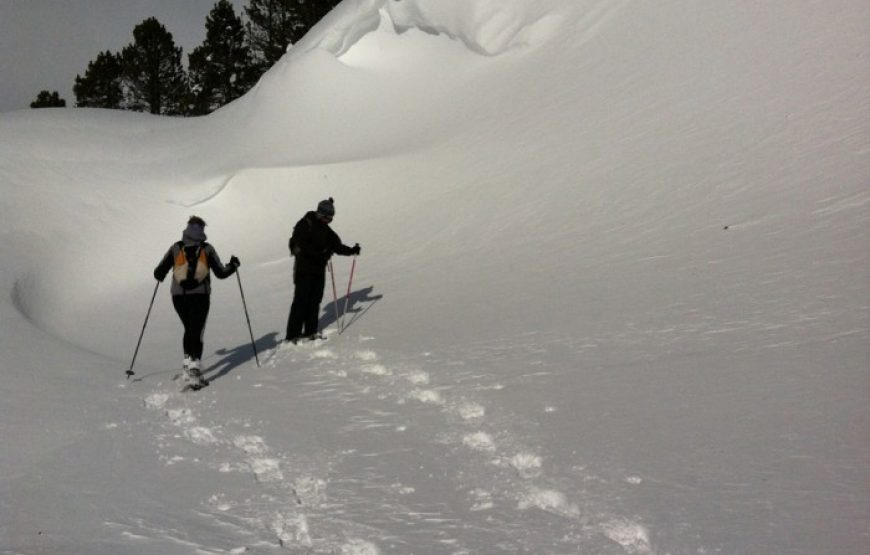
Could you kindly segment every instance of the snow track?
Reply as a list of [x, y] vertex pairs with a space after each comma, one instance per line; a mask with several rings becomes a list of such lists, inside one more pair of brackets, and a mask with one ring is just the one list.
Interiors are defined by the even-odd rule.
[[[849, 555], [867, 550], [870, 406], [866, 401], [870, 337], [868, 79], [870, 4], [856, 0], [765, 3], [597, 0], [345, 0], [245, 96], [206, 118], [179, 119], [92, 109], [36, 110], [0, 115], [0, 329], [0, 552], [57, 554], [346, 553], [702, 554], [752, 553]], [[212, 386], [183, 396], [171, 378], [180, 359], [180, 327], [164, 284], [157, 293], [132, 380], [123, 379], [154, 288], [150, 270], [182, 229], [194, 203], [220, 256], [239, 255], [253, 330], [249, 330], [236, 282], [215, 280], [203, 362]], [[321, 343], [276, 347], [293, 292], [287, 240], [294, 221], [328, 195], [337, 199], [336, 233], [363, 246], [343, 335]], [[337, 305], [325, 305], [320, 327], [333, 326]], [[255, 368], [248, 333], [253, 333], [264, 367]]]
[[[598, 496], [588, 496], [578, 488], [578, 479], [550, 466], [548, 454], [524, 442], [521, 419], [487, 400], [481, 392], [504, 392], [505, 386], [484, 373], [474, 377], [446, 372], [430, 352], [410, 360], [376, 351], [376, 339], [333, 335], [327, 340], [296, 345], [282, 344], [262, 354], [263, 369], [248, 369], [235, 380], [217, 380], [210, 388], [194, 394], [177, 394], [161, 385], [143, 397], [143, 409], [151, 414], [157, 458], [167, 467], [192, 466], [213, 477], [214, 492], [196, 501], [197, 511], [222, 525], [238, 528], [232, 535], [240, 548], [265, 547], [315, 553], [391, 553], [423, 548], [428, 552], [476, 553], [492, 541], [509, 551], [532, 553], [569, 551], [574, 545], [591, 546], [603, 553], [654, 553], [648, 530], [634, 518], [614, 513]], [[285, 423], [258, 422], [222, 407], [221, 388], [251, 388], [267, 404], [278, 400], [294, 406]], [[295, 420], [306, 404], [319, 407], [318, 434], [323, 445], [343, 445], [343, 449], [298, 449], [274, 430], [286, 426], [312, 426]], [[228, 476], [247, 478], [248, 486], [237, 491], [218, 486]], [[125, 534], [148, 535], [128, 522]]]

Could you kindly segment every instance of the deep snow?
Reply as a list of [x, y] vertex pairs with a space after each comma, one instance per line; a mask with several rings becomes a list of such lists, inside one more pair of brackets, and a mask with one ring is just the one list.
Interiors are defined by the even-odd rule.
[[[241, 99], [207, 118], [184, 120], [85, 109], [25, 111], [0, 115], [0, 288], [0, 411], [0, 553], [643, 553], [848, 554], [864, 552], [870, 536], [870, 411], [866, 402], [870, 380], [870, 72], [870, 6], [856, 0], [735, 3], [526, 0], [346, 0]], [[216, 283], [206, 338], [208, 389], [179, 394], [180, 328], [163, 283], [136, 362], [136, 380], [123, 380], [155, 285], [150, 272], [193, 212], [207, 219], [209, 238], [224, 259], [236, 253], [262, 365], [255, 365], [236, 278]], [[322, 311], [329, 340], [295, 347], [279, 345], [292, 292], [286, 240], [296, 219], [328, 195], [337, 200], [336, 230], [347, 243], [362, 243], [343, 334], [338, 335], [330, 287]], [[335, 258], [339, 297], [346, 291], [350, 259]]]

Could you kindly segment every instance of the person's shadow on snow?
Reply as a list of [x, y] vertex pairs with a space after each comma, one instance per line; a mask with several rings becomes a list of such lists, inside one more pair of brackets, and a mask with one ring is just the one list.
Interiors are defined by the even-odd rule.
[[[345, 330], [353, 323], [364, 315], [383, 295], [371, 295], [374, 286], [370, 286], [352, 292], [335, 301], [329, 303], [323, 307], [323, 314], [319, 321], [319, 329], [324, 330], [330, 325], [336, 322], [337, 315], [343, 319], [343, 330]], [[349, 319], [346, 314], [353, 314]], [[367, 303], [368, 305], [363, 308], [361, 307]]]
[[[204, 377], [210, 381], [214, 381], [223, 377], [239, 366], [255, 358], [250, 341], [229, 349], [220, 349], [215, 352], [220, 358], [213, 364], [203, 371]], [[256, 348], [258, 353], [262, 353], [273, 348], [278, 344], [277, 340], [278, 332], [272, 332], [264, 335], [255, 341]]]

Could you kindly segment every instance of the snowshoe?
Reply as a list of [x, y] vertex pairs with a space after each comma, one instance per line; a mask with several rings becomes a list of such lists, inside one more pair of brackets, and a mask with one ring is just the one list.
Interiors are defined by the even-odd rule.
[[191, 360], [184, 373], [185, 381], [185, 385], [181, 391], [187, 391], [191, 390], [196, 391], [209, 385], [209, 381], [204, 378], [200, 369], [198, 360]]

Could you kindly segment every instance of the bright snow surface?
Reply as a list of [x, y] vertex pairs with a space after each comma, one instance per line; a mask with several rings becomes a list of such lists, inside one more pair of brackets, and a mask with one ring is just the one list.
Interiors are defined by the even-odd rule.
[[[519, 0], [347, 0], [286, 55], [247, 96], [208, 117], [188, 120], [84, 109], [24, 111], [0, 115], [0, 321], [0, 552], [7, 554], [421, 553], [858, 554], [870, 543], [870, 99], [870, 4], [857, 0], [758, 2]], [[193, 213], [203, 217], [220, 256], [242, 258], [241, 279], [215, 280], [204, 364], [213, 385], [194, 394], [179, 394], [180, 327], [162, 283], [138, 356], [135, 380], [124, 380], [155, 285], [151, 271]], [[336, 198], [335, 229], [348, 244], [362, 244], [349, 299], [345, 298], [352, 259], [335, 257], [338, 308], [329, 283], [321, 317], [329, 340], [297, 346], [279, 346], [293, 289], [287, 239], [295, 221], [327, 196]], [[262, 367], [255, 363], [238, 285], [242, 284]], [[335, 314], [346, 309], [338, 335]]]

